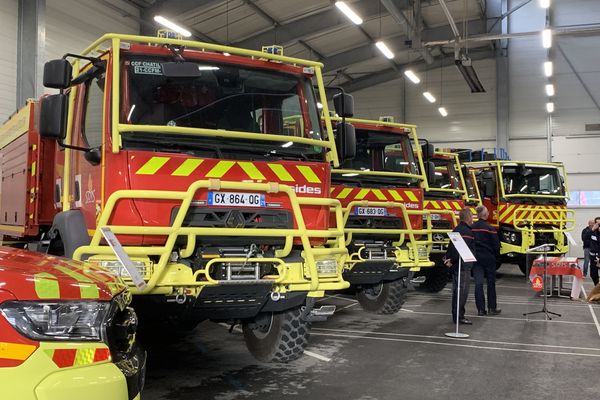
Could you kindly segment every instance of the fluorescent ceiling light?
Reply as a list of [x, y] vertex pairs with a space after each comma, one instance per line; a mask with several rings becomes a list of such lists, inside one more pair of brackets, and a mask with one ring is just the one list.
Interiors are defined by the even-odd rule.
[[544, 73], [546, 77], [551, 77], [553, 74], [553, 63], [550, 61], [546, 61], [548, 62], [544, 62]]
[[545, 87], [545, 89], [547, 96], [551, 97], [555, 95], [555, 89], [553, 84], [547, 84]]
[[420, 78], [411, 70], [406, 70], [404, 73], [405, 76], [410, 79], [413, 83], [417, 84], [420, 83]]
[[430, 92], [426, 91], [427, 92], [423, 92], [423, 96], [431, 103], [435, 103], [436, 101], [436, 99]]
[[343, 1], [336, 1], [335, 6], [351, 20], [354, 24], [359, 25], [363, 22], [362, 18]]
[[553, 102], [548, 102], [546, 105], [546, 109], [548, 113], [553, 113], [555, 108]]
[[447, 117], [448, 115], [448, 113], [445, 107], [439, 107], [438, 110], [440, 114], [444, 117]]
[[544, 29], [542, 32], [542, 43], [543, 47], [547, 49], [552, 47], [552, 31], [549, 29]]
[[393, 59], [395, 56], [393, 52], [388, 48], [384, 42], [380, 41], [376, 42], [376, 47], [382, 52], [385, 57], [389, 59]]
[[539, 1], [540, 7], [545, 8], [545, 9], [550, 7], [550, 0], [541, 0]]
[[154, 21], [180, 34], [185, 37], [191, 37], [192, 33], [184, 28], [165, 18], [158, 15], [154, 17]]
[[292, 143], [294, 142], [291, 141], [287, 142], [282, 145], [281, 146], [281, 147], [286, 148], [290, 147], [294, 144]]

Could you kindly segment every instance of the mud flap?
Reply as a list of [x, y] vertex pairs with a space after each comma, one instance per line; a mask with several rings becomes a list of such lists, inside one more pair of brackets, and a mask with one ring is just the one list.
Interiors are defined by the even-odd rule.
[[87, 227], [84, 220], [82, 212], [79, 210], [69, 210], [57, 214], [53, 220], [53, 224], [48, 234], [50, 240], [53, 241], [59, 238], [62, 242], [64, 250], [64, 257], [71, 258], [78, 247], [89, 245], [90, 243], [90, 238], [87, 231]]

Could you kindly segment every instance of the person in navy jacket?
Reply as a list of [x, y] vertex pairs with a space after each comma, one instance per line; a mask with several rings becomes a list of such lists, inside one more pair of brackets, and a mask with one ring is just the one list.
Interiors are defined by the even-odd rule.
[[[453, 286], [452, 309], [453, 320], [455, 324], [457, 320], [457, 300], [459, 303], [459, 311], [458, 320], [460, 324], [472, 325], [472, 323], [469, 319], [465, 318], [465, 305], [468, 297], [472, 264], [471, 262], [462, 262], [460, 278], [460, 299], [457, 298], [458, 284], [458, 272], [460, 255], [451, 241], [450, 241], [446, 255], [444, 259], [444, 264], [453, 270]], [[459, 214], [459, 223], [453, 231], [460, 233], [463, 239], [475, 255], [474, 240], [474, 236], [471, 227], [473, 220], [472, 212], [470, 208], [463, 208]]]
[[[484, 205], [480, 205], [476, 208], [478, 221], [473, 224], [472, 229], [475, 239], [475, 253], [477, 260], [474, 264], [473, 269], [473, 275], [475, 282], [475, 298], [479, 316], [500, 314], [501, 310], [497, 308], [496, 289], [496, 269], [497, 257], [500, 251], [500, 243], [497, 231], [487, 222], [489, 215], [488, 209]], [[486, 313], [485, 299], [483, 287], [485, 279], [487, 283], [488, 310]]]

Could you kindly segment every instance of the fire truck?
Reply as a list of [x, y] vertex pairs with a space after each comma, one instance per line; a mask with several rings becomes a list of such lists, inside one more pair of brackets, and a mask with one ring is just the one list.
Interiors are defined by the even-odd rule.
[[425, 279], [421, 285], [432, 292], [440, 292], [446, 285], [449, 278], [449, 270], [443, 263], [442, 259], [446, 252], [449, 240], [447, 234], [456, 226], [458, 212], [465, 207], [465, 199], [468, 198], [463, 174], [457, 154], [449, 152], [433, 151], [432, 146], [426, 142], [422, 142], [423, 151], [429, 178], [425, 192], [424, 208], [432, 213], [433, 226], [436, 230], [433, 235], [433, 243], [430, 257], [435, 263], [435, 267], [428, 270], [422, 275]]
[[[333, 306], [314, 306], [327, 290], [343, 290], [350, 285], [341, 277], [347, 255], [340, 202], [329, 198], [331, 165], [352, 156], [353, 130], [339, 127], [345, 147], [336, 147], [319, 63], [283, 56], [277, 47], [262, 52], [172, 38], [106, 34], [79, 54], [70, 54], [44, 64], [44, 85], [60, 92], [29, 103], [1, 129], [2, 175], [0, 234], [27, 243], [27, 247], [97, 264], [120, 274], [130, 285], [141, 328], [164, 331], [191, 328], [204, 319], [242, 325], [247, 348], [258, 360], [285, 362], [299, 357], [307, 344], [311, 321], [323, 319], [334, 312]], [[122, 247], [132, 267], [126, 270], [112, 247]], [[322, 128], [317, 98], [326, 114]], [[301, 129], [293, 129], [288, 121], [295, 121]], [[313, 88], [313, 78], [318, 86], [318, 97]], [[330, 222], [331, 209], [337, 216]]]
[[570, 246], [564, 233], [573, 229], [575, 221], [574, 211], [567, 208], [568, 193], [565, 169], [563, 163], [549, 163], [525, 161], [497, 160], [480, 161], [465, 163], [469, 173], [476, 181], [483, 203], [490, 212], [489, 223], [498, 229], [501, 246], [501, 257], [500, 262], [517, 264], [524, 275], [536, 256], [542, 252], [528, 250], [547, 243], [552, 247], [548, 254], [559, 256], [568, 252]]
[[365, 310], [382, 314], [396, 313], [404, 303], [409, 281], [414, 272], [434, 265], [428, 258], [432, 237], [431, 214], [423, 210], [423, 183], [427, 181], [420, 152], [414, 153], [413, 143], [418, 147], [419, 143], [415, 126], [395, 123], [388, 118], [380, 121], [351, 118], [346, 118], [346, 122], [352, 124], [356, 132], [356, 155], [332, 170], [332, 188], [331, 197], [342, 202], [347, 246], [350, 254], [343, 277], [355, 288], [357, 300]]

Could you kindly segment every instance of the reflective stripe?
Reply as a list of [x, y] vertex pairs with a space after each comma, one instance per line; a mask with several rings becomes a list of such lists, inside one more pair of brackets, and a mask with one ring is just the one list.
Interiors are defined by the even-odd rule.
[[394, 200], [399, 201], [404, 201], [404, 200], [401, 196], [399, 192], [395, 190], [389, 190], [389, 192], [393, 198]]
[[444, 202], [441, 202], [445, 209], [450, 210], [454, 209], [453, 208], [452, 205], [448, 202], [446, 201], [442, 201]]
[[251, 179], [258, 180], [263, 180], [267, 179], [265, 177], [255, 165], [250, 162], [238, 162], [238, 164]]
[[65, 368], [77, 366], [82, 366], [105, 361], [109, 361], [111, 358], [110, 350], [107, 348], [80, 348], [78, 349], [70, 348], [68, 349], [48, 349], [44, 350], [47, 356], [60, 368]]
[[73, 363], [73, 366], [77, 366], [90, 364], [94, 362], [95, 351], [96, 350], [92, 348], [89, 348], [85, 349], [78, 349]]
[[309, 166], [298, 166], [296, 167], [299, 171], [309, 183], [321, 183], [321, 181], [314, 172]]
[[34, 162], [36, 161], [32, 162], [31, 169], [31, 176], [35, 176], [36, 172], [36, 162]]
[[4, 342], [0, 342], [0, 359], [18, 360], [21, 361], [25, 360], [35, 351], [37, 347], [35, 345], [15, 343]]
[[357, 200], [361, 200], [365, 198], [366, 196], [370, 191], [370, 189], [361, 189], [357, 195], [356, 195], [355, 199]]
[[219, 161], [206, 175], [207, 178], [220, 178], [228, 172], [235, 163], [234, 161]]
[[386, 196], [383, 194], [381, 190], [377, 189], [373, 189], [372, 192], [378, 199], [383, 201], [387, 200]]
[[347, 198], [350, 193], [351, 193], [353, 189], [349, 188], [345, 188], [335, 197], [338, 199], [343, 199]]
[[268, 165], [274, 173], [275, 173], [279, 180], [289, 182], [293, 182], [294, 178], [288, 172], [285, 167], [279, 164], [268, 164]]
[[436, 209], [441, 209], [441, 207], [439, 203], [440, 202], [434, 201], [430, 201], [430, 204]]
[[60, 266], [55, 266], [56, 269], [64, 273], [74, 279], [78, 281], [79, 285], [81, 298], [94, 299], [99, 299], [99, 290], [96, 284], [92, 280], [85, 276], [68, 268], [58, 265]]
[[408, 198], [410, 201], [414, 202], [418, 201], [418, 199], [416, 195], [411, 191], [406, 191], [405, 194]]
[[59, 283], [55, 276], [49, 273], [43, 272], [34, 275], [34, 285], [37, 296], [41, 299], [60, 298], [60, 292]]
[[204, 160], [200, 159], [187, 159], [170, 175], [175, 176], [186, 176], [186, 177], [192, 174], [196, 169]]
[[136, 175], [152, 175], [154, 174], [167, 163], [171, 159], [168, 157], [153, 157], [146, 162], [143, 166], [136, 171]]

